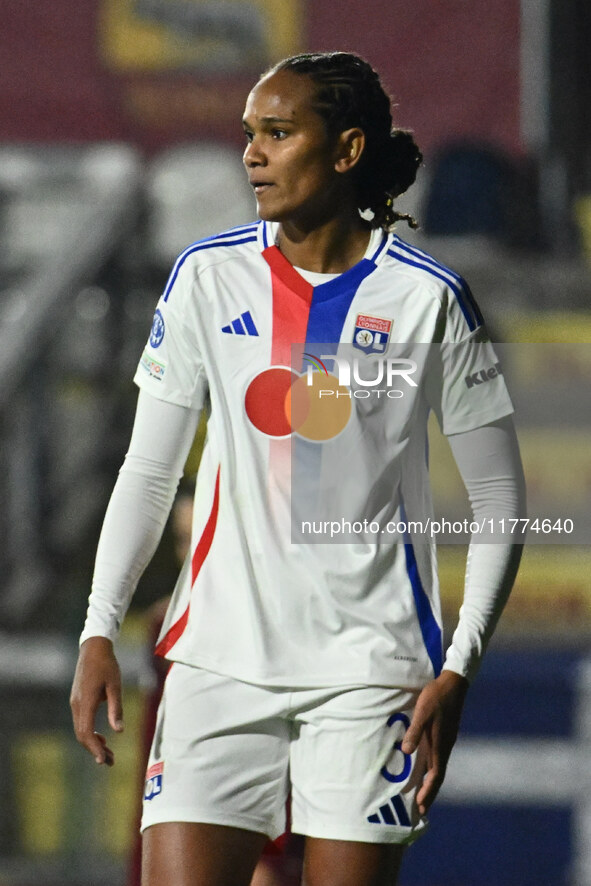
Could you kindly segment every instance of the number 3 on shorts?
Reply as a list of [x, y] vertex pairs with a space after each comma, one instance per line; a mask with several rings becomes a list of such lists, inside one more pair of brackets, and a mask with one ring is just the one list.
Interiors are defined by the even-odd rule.
[[[400, 753], [403, 758], [403, 763], [401, 773], [394, 774], [388, 770], [387, 766], [383, 766], [381, 770], [381, 775], [390, 782], [395, 783], [403, 782], [409, 777], [412, 767], [412, 756], [401, 751], [401, 740], [394, 742], [394, 750]], [[390, 727], [399, 722], [403, 724], [406, 730], [410, 725], [410, 721], [407, 715], [403, 713], [396, 713], [391, 715], [387, 722], [387, 726]]]

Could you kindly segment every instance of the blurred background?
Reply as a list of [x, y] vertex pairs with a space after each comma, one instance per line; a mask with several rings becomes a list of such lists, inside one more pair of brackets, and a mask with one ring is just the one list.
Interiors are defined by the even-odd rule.
[[[535, 516], [575, 519], [577, 544], [561, 533], [527, 548], [517, 585], [467, 705], [464, 727], [429, 833], [407, 856], [401, 886], [588, 886], [591, 882], [591, 465], [589, 392], [591, 325], [591, 6], [587, 0], [312, 0], [2, 0], [0, 15], [0, 704], [0, 886], [124, 886], [128, 878], [143, 760], [140, 733], [152, 679], [146, 610], [173, 586], [177, 565], [171, 528], [139, 588], [119, 646], [126, 688], [126, 733], [114, 741], [118, 764], [113, 771], [99, 770], [72, 739], [67, 701], [102, 516], [128, 441], [135, 399], [132, 377], [149, 330], [154, 306], [178, 251], [203, 236], [252, 219], [256, 211], [241, 168], [241, 116], [248, 89], [268, 65], [286, 55], [309, 50], [352, 49], [378, 68], [397, 105], [396, 123], [413, 129], [426, 158], [417, 183], [399, 204], [421, 221], [419, 232], [398, 231], [468, 277], [497, 342], [529, 343], [507, 367], [519, 381], [517, 419]], [[461, 601], [464, 548], [445, 546], [441, 552], [444, 617], [451, 630]], [[447, 515], [461, 507], [462, 490], [440, 442], [442, 467], [434, 477], [438, 508]], [[195, 472], [198, 446], [186, 473]]]

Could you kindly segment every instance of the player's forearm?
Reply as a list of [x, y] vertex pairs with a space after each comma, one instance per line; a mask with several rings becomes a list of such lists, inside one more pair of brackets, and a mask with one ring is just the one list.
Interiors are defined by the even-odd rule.
[[87, 617], [80, 642], [92, 636], [102, 636], [115, 639], [138, 581], [154, 553], [161, 537], [195, 431], [198, 414], [192, 410], [161, 401], [141, 392], [129, 451], [116, 483], [106, 514], [99, 542]]
[[505, 543], [476, 544], [472, 542], [468, 554], [464, 599], [457, 626], [445, 658], [444, 667], [472, 680], [476, 674], [489, 641], [493, 634], [513, 586], [521, 558], [522, 546]]
[[88, 612], [81, 642], [90, 636], [100, 635], [113, 640], [117, 634], [138, 581], [153, 555], [160, 540], [178, 483], [178, 477], [161, 484], [124, 468], [119, 476], [106, 513], [99, 542]]
[[468, 553], [463, 603], [458, 623], [445, 659], [444, 668], [473, 679], [513, 587], [522, 552], [522, 544], [515, 542], [508, 533], [499, 534], [498, 530], [502, 525], [509, 526], [511, 519], [525, 516], [525, 487], [517, 443], [511, 421], [507, 419], [492, 426], [449, 439], [469, 494], [475, 521], [480, 524], [497, 528], [497, 537], [484, 543], [478, 535], [473, 536]]

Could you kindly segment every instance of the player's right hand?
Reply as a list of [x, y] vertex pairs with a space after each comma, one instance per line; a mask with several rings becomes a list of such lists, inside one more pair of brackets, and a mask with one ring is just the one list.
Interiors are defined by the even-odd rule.
[[112, 641], [102, 637], [91, 637], [81, 645], [70, 698], [75, 734], [79, 743], [91, 753], [97, 763], [112, 766], [114, 762], [114, 753], [107, 745], [106, 738], [95, 731], [95, 718], [100, 704], [106, 700], [109, 725], [116, 732], [123, 732], [122, 694], [120, 669], [113, 651]]
[[420, 741], [424, 742], [426, 747], [427, 769], [423, 782], [416, 795], [417, 807], [421, 815], [426, 815], [444, 780], [448, 763], [458, 732], [462, 710], [468, 687], [467, 678], [448, 670], [443, 670], [437, 678], [429, 682], [422, 690], [417, 701], [411, 723], [402, 742], [401, 749], [404, 753], [411, 754], [418, 748]]

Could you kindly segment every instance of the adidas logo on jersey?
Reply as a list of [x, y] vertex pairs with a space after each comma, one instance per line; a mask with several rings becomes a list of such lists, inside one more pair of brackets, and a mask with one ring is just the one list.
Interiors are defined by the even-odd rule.
[[368, 822], [377, 824], [396, 825], [406, 827], [410, 827], [411, 823], [404, 801], [400, 795], [395, 795], [390, 800], [390, 802], [380, 807], [378, 812], [368, 817]]
[[249, 310], [245, 311], [236, 319], [229, 324], [223, 327], [221, 331], [224, 333], [241, 335], [258, 336], [259, 334]]

